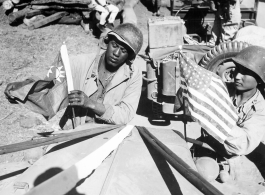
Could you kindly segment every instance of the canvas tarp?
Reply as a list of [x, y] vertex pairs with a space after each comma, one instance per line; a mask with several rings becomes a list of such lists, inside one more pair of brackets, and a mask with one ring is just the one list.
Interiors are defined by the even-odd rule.
[[[198, 64], [204, 55], [214, 47], [212, 47], [204, 45], [182, 45], [181, 48], [182, 52], [187, 53], [188, 53], [189, 57], [190, 57]], [[159, 50], [159, 52], [154, 52], [154, 54], [150, 54], [150, 56], [154, 62], [156, 65], [156, 63], [159, 64], [162, 60], [168, 56], [178, 52], [180, 51], [180, 46], [175, 46], [177, 47], [171, 47], [163, 48], [163, 50]]]
[[[164, 158], [157, 153], [151, 146], [145, 144], [138, 131], [135, 127], [132, 132], [131, 136], [127, 137], [117, 149], [111, 153], [95, 171], [83, 181], [82, 180], [76, 188], [72, 190], [70, 194], [91, 194], [95, 195], [100, 194], [116, 195], [123, 194], [133, 195], [140, 194], [195, 194], [203, 194], [198, 190], [188, 181], [166, 162]], [[74, 144], [72, 143], [68, 146], [49, 153], [45, 155], [15, 180], [15, 182], [25, 182], [29, 184], [29, 188], [31, 188], [47, 179], [48, 177], [68, 168], [106, 142], [118, 132], [114, 130]], [[185, 141], [176, 133], [170, 129], [147, 129], [153, 134], [175, 153], [191, 167], [196, 170], [195, 164], [192, 159], [191, 154]], [[25, 190], [17, 190], [15, 194], [24, 194]], [[64, 142], [64, 146], [68, 145]], [[73, 173], [72, 177], [76, 177]]]

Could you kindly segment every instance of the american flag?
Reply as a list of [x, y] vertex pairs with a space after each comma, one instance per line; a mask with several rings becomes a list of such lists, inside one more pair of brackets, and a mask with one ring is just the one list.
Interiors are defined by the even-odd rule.
[[217, 140], [222, 144], [230, 134], [232, 128], [236, 123], [238, 118], [235, 107], [233, 106], [232, 101], [229, 96], [228, 91], [226, 87], [219, 76], [201, 67], [182, 53], [180, 51], [179, 57], [180, 67], [181, 83], [181, 87], [183, 90], [183, 96], [188, 103], [188, 109], [192, 117], [211, 135]]

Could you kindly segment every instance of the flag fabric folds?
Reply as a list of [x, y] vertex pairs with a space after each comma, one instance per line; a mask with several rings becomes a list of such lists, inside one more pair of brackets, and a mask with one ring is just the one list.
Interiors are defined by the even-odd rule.
[[68, 106], [68, 98], [67, 83], [65, 69], [60, 51], [57, 56], [44, 79], [40, 79], [36, 77], [33, 77], [28, 79], [30, 82], [16, 90], [10, 91], [11, 95], [16, 98], [17, 101], [25, 105], [29, 109], [34, 112], [41, 114], [48, 120], [52, 118], [58, 111]]
[[228, 91], [225, 85], [219, 76], [214, 73], [207, 70], [203, 68], [198, 65], [184, 54], [180, 51], [179, 58], [180, 70], [181, 82], [181, 86], [183, 93], [183, 97], [188, 103], [188, 109], [192, 117], [211, 135], [222, 144], [229, 136], [233, 126], [237, 124], [236, 123], [238, 118], [235, 107], [233, 106], [232, 101], [229, 96]]

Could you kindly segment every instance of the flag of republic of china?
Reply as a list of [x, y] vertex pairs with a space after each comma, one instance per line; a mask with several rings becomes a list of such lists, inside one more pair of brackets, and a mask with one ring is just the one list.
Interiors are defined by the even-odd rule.
[[48, 120], [55, 116], [58, 111], [68, 106], [68, 92], [73, 89], [72, 75], [69, 74], [70, 70], [70, 65], [68, 61], [68, 55], [65, 43], [63, 44], [60, 51], [51, 66], [45, 78], [41, 79], [36, 77], [32, 77], [26, 80], [30, 81], [28, 84], [24, 85], [18, 89], [10, 91], [10, 94], [19, 102], [25, 105], [29, 109], [34, 112], [41, 114]]
[[183, 90], [183, 97], [187, 99], [188, 105], [188, 109], [190, 113], [201, 126], [211, 135], [217, 140], [222, 144], [230, 134], [232, 128], [236, 123], [238, 118], [235, 107], [233, 106], [232, 101], [229, 96], [228, 91], [226, 87], [219, 76], [201, 67], [194, 62], [182, 53], [180, 53], [179, 58], [180, 64], [181, 86]]

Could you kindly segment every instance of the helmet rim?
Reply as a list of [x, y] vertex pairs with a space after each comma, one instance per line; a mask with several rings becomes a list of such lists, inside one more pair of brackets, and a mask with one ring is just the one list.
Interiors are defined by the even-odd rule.
[[264, 57], [257, 57], [257, 51], [255, 50], [262, 49], [265, 55], [265, 48], [264, 48], [257, 46], [250, 46], [246, 48], [245, 48], [234, 57], [232, 59], [234, 62], [245, 67], [246, 68], [252, 71], [265, 83], [265, 61], [261, 59]]
[[[114, 36], [115, 37], [120, 41], [128, 46], [133, 53], [135, 53], [135, 51], [127, 41], [121, 36], [115, 32], [114, 31], [110, 31], [107, 36]], [[108, 38], [109, 40], [109, 37]]]
[[116, 27], [106, 35], [105, 39], [105, 43], [108, 43], [111, 36], [114, 36], [119, 39], [121, 38], [129, 47], [132, 51], [135, 56], [136, 56], [141, 49], [141, 48], [143, 44], [143, 35], [140, 29], [135, 25], [131, 23], [125, 23], [121, 24]]

